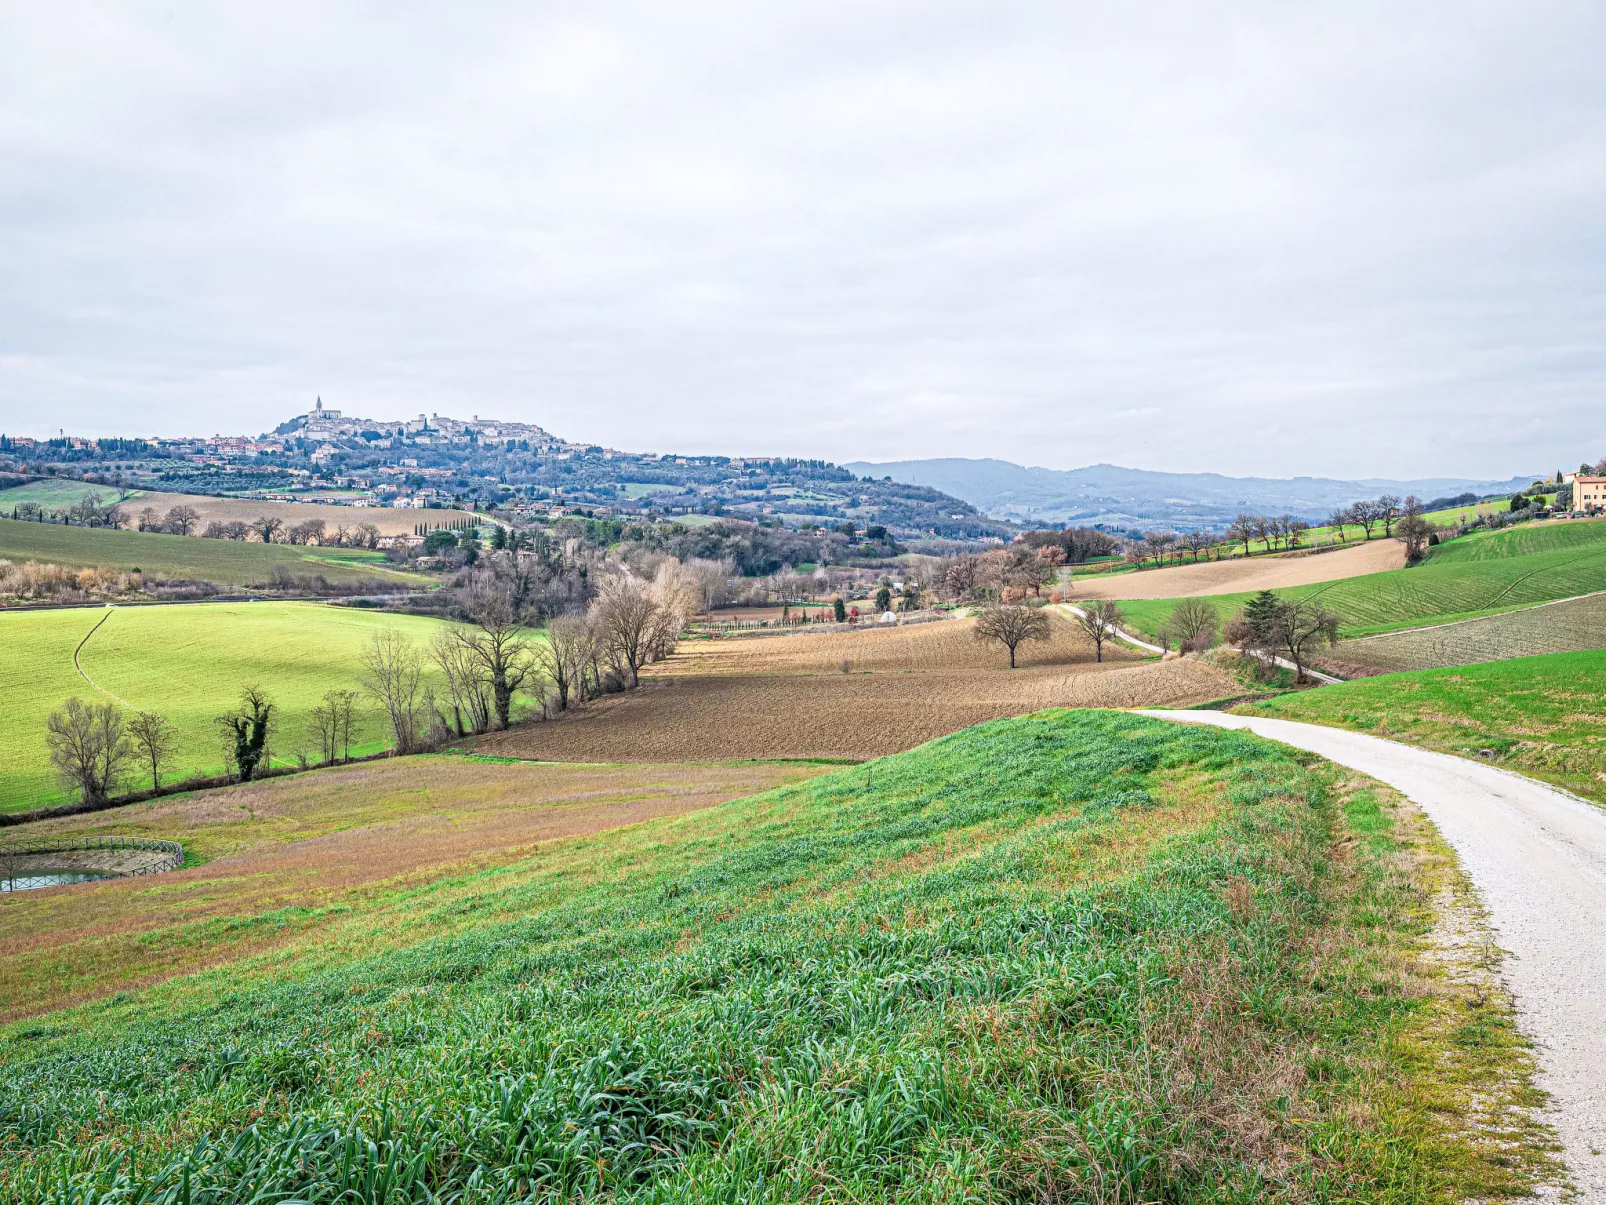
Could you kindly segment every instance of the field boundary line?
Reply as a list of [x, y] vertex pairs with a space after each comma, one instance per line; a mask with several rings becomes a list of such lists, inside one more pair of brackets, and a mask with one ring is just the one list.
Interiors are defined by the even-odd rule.
[[92, 688], [127, 708], [138, 711], [125, 700], [102, 687], [91, 678], [81, 665], [80, 654], [90, 639], [110, 618], [115, 609], [115, 605], [108, 605], [104, 616], [85, 635], [76, 647], [73, 654], [74, 667], [80, 675]]
[[1589, 552], [1554, 565], [1535, 569], [1513, 580], [1492, 600], [1492, 604], [1498, 604], [1499, 600], [1508, 594], [1519, 585], [1533, 577], [1550, 570], [1570, 566], [1581, 560], [1586, 560], [1599, 555], [1604, 550], [1596, 549]]
[[1496, 619], [1529, 611], [1606, 595], [1606, 589], [1579, 595], [1532, 604], [1481, 616], [1412, 628], [1400, 629], [1351, 638], [1345, 643], [1351, 643], [1407, 635]]
[[[132, 711], [137, 713], [141, 710], [119, 696], [101, 686], [90, 677], [81, 665], [80, 654], [90, 639], [110, 617], [117, 608], [115, 604], [107, 604], [107, 613], [84, 637], [75, 649], [73, 659], [75, 668], [82, 678], [95, 690]], [[297, 764], [274, 755], [269, 751], [269, 765], [275, 762], [288, 767], [293, 767]], [[173, 727], [197, 737], [201, 734], [182, 725], [174, 724]]]

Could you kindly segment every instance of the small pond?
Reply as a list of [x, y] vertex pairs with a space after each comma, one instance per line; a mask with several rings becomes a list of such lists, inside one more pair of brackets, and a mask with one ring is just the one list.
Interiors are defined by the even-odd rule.
[[0, 877], [0, 892], [18, 891], [99, 880], [118, 876], [107, 872], [88, 870], [54, 870], [8, 878]]

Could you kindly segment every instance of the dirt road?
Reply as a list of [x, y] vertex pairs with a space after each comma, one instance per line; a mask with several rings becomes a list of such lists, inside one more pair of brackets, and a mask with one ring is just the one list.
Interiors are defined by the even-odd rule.
[[1389, 784], [1419, 805], [1454, 848], [1487, 907], [1502, 946], [1513, 955], [1505, 969], [1525, 1030], [1541, 1045], [1541, 1086], [1554, 1096], [1552, 1117], [1582, 1201], [1606, 1202], [1606, 922], [1606, 813], [1539, 783], [1504, 770], [1354, 732], [1287, 721], [1205, 712], [1145, 711], [1153, 717], [1242, 729], [1315, 753]]
[[1106, 599], [1129, 600], [1206, 596], [1317, 584], [1404, 567], [1404, 545], [1393, 539], [1373, 541], [1321, 554], [1287, 555], [1190, 564], [1118, 574], [1079, 576], [1073, 571], [1069, 594], [1074, 599]]

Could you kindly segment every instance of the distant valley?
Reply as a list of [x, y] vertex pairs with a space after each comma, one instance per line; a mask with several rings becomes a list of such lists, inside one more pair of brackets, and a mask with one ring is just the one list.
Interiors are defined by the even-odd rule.
[[1313, 522], [1323, 520], [1335, 508], [1381, 493], [1414, 494], [1425, 500], [1470, 492], [1481, 496], [1513, 492], [1533, 482], [1535, 475], [1521, 475], [1498, 481], [1458, 478], [1336, 480], [1325, 478], [1237, 478], [1211, 473], [1165, 473], [1101, 464], [1069, 470], [1026, 467], [998, 459], [943, 458], [889, 462], [852, 462], [842, 466], [856, 475], [933, 488], [966, 501], [991, 518], [1028, 524], [1098, 523], [1118, 527], [1154, 525], [1219, 528], [1240, 512], [1290, 514]]

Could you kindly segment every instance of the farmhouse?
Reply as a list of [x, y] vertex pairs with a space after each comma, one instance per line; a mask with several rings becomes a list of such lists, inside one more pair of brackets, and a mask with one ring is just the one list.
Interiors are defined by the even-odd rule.
[[1606, 476], [1577, 474], [1572, 477], [1573, 493], [1572, 509], [1576, 511], [1593, 511], [1606, 510]]

